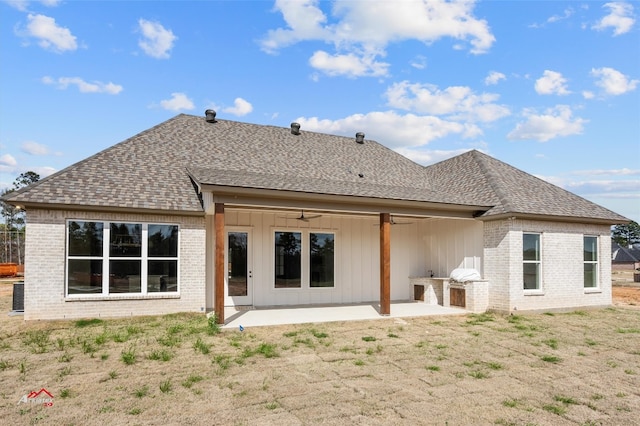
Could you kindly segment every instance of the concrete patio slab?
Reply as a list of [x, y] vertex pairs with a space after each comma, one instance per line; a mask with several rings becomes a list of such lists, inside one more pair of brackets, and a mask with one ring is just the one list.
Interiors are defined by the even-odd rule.
[[380, 316], [378, 304], [339, 305], [321, 306], [305, 306], [249, 309], [226, 307], [227, 320], [222, 328], [241, 328], [275, 325], [313, 323], [345, 321], [372, 320], [388, 318], [398, 318], [422, 316], [447, 315], [463, 315], [469, 312], [461, 308], [437, 306], [418, 302], [399, 302], [391, 304], [391, 314], [387, 316]]

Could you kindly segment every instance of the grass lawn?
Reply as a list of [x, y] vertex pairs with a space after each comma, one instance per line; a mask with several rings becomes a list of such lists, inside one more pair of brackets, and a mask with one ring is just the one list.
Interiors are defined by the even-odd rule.
[[[486, 314], [449, 317], [398, 319], [266, 327], [221, 331], [198, 313], [108, 320], [24, 322], [21, 317], [9, 317], [10, 296], [0, 296], [0, 417], [11, 424], [217, 424], [232, 425], [255, 424], [352, 424], [375, 425], [403, 424], [592, 425], [632, 425], [640, 420], [640, 309], [632, 307], [574, 311], [570, 313], [504, 316]], [[53, 396], [52, 406], [20, 401], [30, 392], [45, 389]]]

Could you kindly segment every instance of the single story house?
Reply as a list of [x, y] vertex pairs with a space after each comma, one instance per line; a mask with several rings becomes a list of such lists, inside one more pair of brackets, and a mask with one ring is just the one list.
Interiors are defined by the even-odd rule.
[[630, 245], [625, 247], [614, 242], [612, 242], [612, 269], [615, 271], [632, 270], [636, 270], [640, 268], [640, 245]]
[[[425, 168], [359, 133], [353, 138], [306, 131], [296, 123], [286, 128], [217, 119], [211, 109], [203, 117], [181, 114], [3, 198], [27, 211], [24, 320], [126, 316], [190, 311], [215, 313], [222, 324], [226, 306], [263, 307], [374, 302], [383, 316], [390, 313], [391, 301], [418, 300], [463, 306], [475, 312], [565, 309], [611, 305], [611, 225], [629, 222], [626, 218], [480, 152], [474, 150]], [[466, 283], [449, 279], [454, 270], [473, 271], [479, 276]]]

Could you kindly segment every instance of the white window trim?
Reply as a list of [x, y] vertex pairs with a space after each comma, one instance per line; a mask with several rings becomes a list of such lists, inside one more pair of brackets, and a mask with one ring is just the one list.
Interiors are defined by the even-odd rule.
[[527, 264], [538, 264], [538, 288], [532, 289], [524, 289], [524, 269], [522, 275], [522, 284], [521, 286], [523, 290], [525, 295], [544, 295], [543, 267], [543, 248], [543, 235], [541, 232], [523, 231], [521, 239], [523, 246], [521, 252], [524, 253], [524, 235], [539, 235], [539, 260], [535, 261], [522, 259], [522, 265]]
[[[303, 291], [312, 291], [323, 292], [336, 290], [338, 288], [337, 271], [337, 248], [335, 244], [338, 234], [336, 230], [330, 230], [310, 228], [289, 228], [271, 227], [271, 279], [270, 290], [280, 292], [292, 291], [296, 292]], [[275, 283], [275, 234], [279, 232], [301, 233], [301, 286], [296, 288], [276, 288]], [[327, 234], [332, 234], [334, 237], [334, 283], [333, 287], [311, 287], [309, 274], [310, 270], [310, 233]]]
[[[70, 219], [66, 220], [65, 235], [65, 301], [82, 300], [141, 299], [167, 299], [180, 297], [180, 249], [181, 229], [179, 224], [175, 223], [149, 222], [125, 221], [89, 219]], [[70, 259], [89, 260], [99, 260], [103, 261], [102, 280], [102, 292], [89, 294], [68, 294], [68, 263]], [[103, 224], [103, 239], [102, 256], [69, 256], [69, 222], [94, 222]], [[109, 260], [141, 260], [141, 291], [129, 293], [109, 293]], [[111, 226], [112, 223], [123, 224], [140, 224], [142, 228], [141, 257], [110, 257], [109, 253]], [[178, 249], [176, 257], [149, 257], [148, 252], [148, 225], [165, 225], [178, 227], [178, 239], [177, 243]], [[156, 259], [169, 260], [175, 260], [177, 269], [176, 286], [176, 292], [148, 292], [148, 261]]]
[[[583, 287], [586, 293], [601, 293], [600, 278], [600, 241], [599, 236], [595, 235], [583, 235], [583, 254], [584, 252], [584, 238], [588, 237], [595, 238], [596, 242], [596, 261], [585, 261], [583, 256], [583, 264], [594, 264], [595, 266], [594, 274], [596, 278], [596, 285], [593, 287], [584, 287], [584, 274], [583, 277]], [[584, 266], [583, 269], [584, 272]]]

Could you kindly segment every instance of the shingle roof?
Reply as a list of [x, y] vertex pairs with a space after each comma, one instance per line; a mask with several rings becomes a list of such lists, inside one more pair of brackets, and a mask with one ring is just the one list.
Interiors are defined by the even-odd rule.
[[640, 249], [636, 249], [635, 247], [631, 247], [627, 248], [620, 245], [612, 241], [612, 261], [616, 262], [625, 263], [631, 263], [640, 262]]
[[618, 223], [629, 222], [626, 218], [574, 194], [478, 151], [474, 150], [426, 168], [433, 190], [445, 189], [469, 195], [477, 203], [487, 203], [494, 206], [482, 216], [488, 218], [492, 216], [510, 214], [520, 214], [563, 218], [592, 219]]
[[293, 135], [289, 128], [251, 124], [225, 120], [209, 123], [202, 117], [181, 114], [21, 190], [9, 194], [5, 199], [13, 203], [157, 210], [188, 213], [202, 213], [202, 206], [192, 180], [198, 185], [220, 185], [236, 187], [294, 191], [311, 194], [325, 194], [449, 204], [477, 207], [487, 216], [519, 212], [543, 215], [566, 216], [625, 222], [625, 218], [477, 151], [473, 151], [428, 167], [424, 167], [374, 141], [367, 140], [361, 145], [352, 138], [302, 131], [300, 135]]

